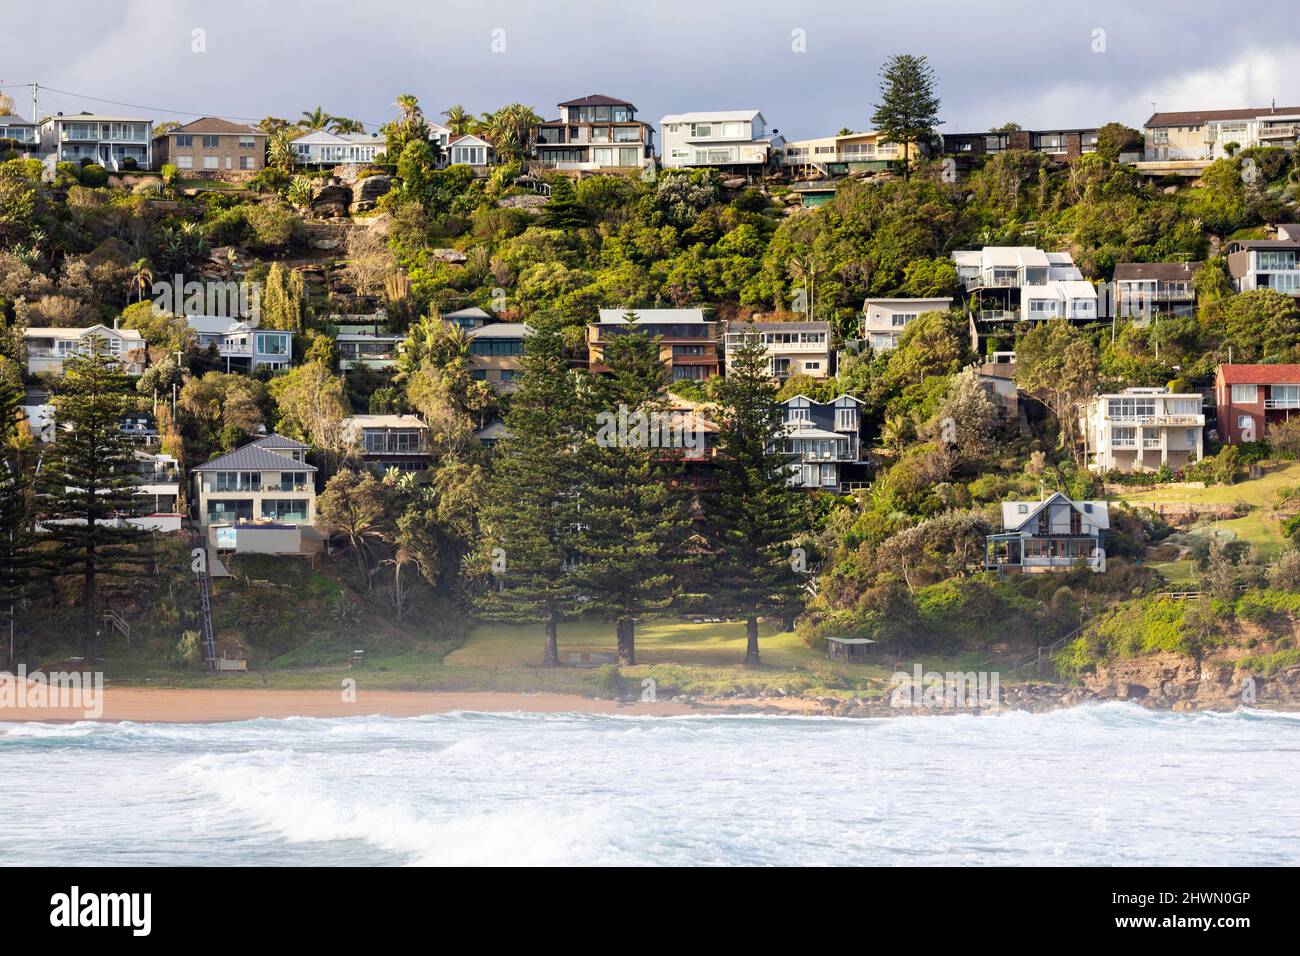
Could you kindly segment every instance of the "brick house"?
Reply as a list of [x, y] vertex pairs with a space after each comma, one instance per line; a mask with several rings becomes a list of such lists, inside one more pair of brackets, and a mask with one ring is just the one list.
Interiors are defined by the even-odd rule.
[[1287, 420], [1300, 412], [1300, 364], [1278, 364], [1268, 365], [1224, 364], [1217, 367], [1215, 382], [1218, 433], [1224, 444], [1234, 444], [1265, 439], [1268, 425]]
[[213, 117], [203, 117], [154, 137], [154, 156], [159, 168], [166, 164], [175, 165], [184, 177], [219, 178], [249, 178], [264, 168], [267, 134], [248, 126]]

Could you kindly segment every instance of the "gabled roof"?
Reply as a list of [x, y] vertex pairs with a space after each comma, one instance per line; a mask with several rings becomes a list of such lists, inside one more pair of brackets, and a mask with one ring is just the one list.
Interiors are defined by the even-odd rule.
[[[1044, 500], [1035, 502], [1007, 501], [1001, 503], [1002, 521], [1004, 531], [1018, 531], [1052, 503], [1064, 503], [1068, 505], [1100, 529], [1109, 529], [1108, 503], [1104, 501], [1089, 501], [1075, 502], [1060, 492], [1056, 492]], [[1025, 513], [1020, 513], [1020, 506], [1027, 506]]]
[[16, 114], [8, 113], [0, 114], [0, 126], [30, 126], [34, 127], [36, 124]]
[[144, 342], [142, 334], [134, 329], [110, 328], [102, 324], [84, 328], [54, 327], [30, 327], [24, 330], [24, 337], [31, 338], [47, 338], [51, 337], [70, 338], [81, 338], [90, 333], [101, 334], [107, 333], [122, 339]]
[[478, 318], [490, 321], [491, 317], [486, 311], [479, 307], [468, 307], [451, 312], [443, 313], [441, 317], [444, 320], [470, 318]]
[[476, 144], [491, 147], [492, 145], [488, 140], [473, 134], [461, 134], [450, 137], [448, 143], [449, 146], [468, 144]]
[[344, 425], [349, 428], [410, 428], [427, 429], [427, 425], [418, 417], [412, 414], [365, 414], [352, 416], [344, 419]]
[[267, 134], [247, 125], [236, 123], [216, 117], [203, 117], [169, 130], [162, 135], [171, 136], [177, 134], [228, 134], [251, 135], [265, 138]]
[[261, 447], [255, 442], [243, 446], [194, 468], [194, 472], [227, 471], [317, 471], [315, 467], [304, 462], [300, 462]]
[[1144, 128], [1152, 128], [1186, 126], [1202, 126], [1207, 122], [1229, 120], [1248, 120], [1258, 118], [1274, 118], [1281, 119], [1300, 114], [1300, 107], [1288, 107], [1278, 108], [1262, 107], [1219, 110], [1199, 110], [1176, 112], [1156, 112], [1144, 124]]
[[635, 110], [634, 104], [627, 101], [600, 94], [591, 94], [586, 96], [557, 104], [560, 108], [590, 106], [626, 106]]
[[1218, 368], [1218, 374], [1226, 384], [1300, 384], [1300, 364], [1221, 364]]
[[387, 141], [376, 134], [359, 133], [337, 134], [324, 130], [314, 130], [292, 140], [292, 144], [321, 145], [353, 145], [362, 144], [385, 145]]
[[212, 315], [185, 315], [187, 325], [196, 333], [202, 335], [222, 335], [247, 331], [255, 327], [246, 320], [235, 317]]
[[1113, 277], [1116, 281], [1150, 280], [1171, 281], [1190, 281], [1194, 272], [1201, 266], [1202, 262], [1173, 262], [1171, 263], [1120, 263], [1115, 266]]

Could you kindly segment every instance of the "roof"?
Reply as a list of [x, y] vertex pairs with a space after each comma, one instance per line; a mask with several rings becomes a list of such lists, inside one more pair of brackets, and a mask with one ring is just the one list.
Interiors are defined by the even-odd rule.
[[411, 414], [366, 414], [362, 415], [354, 415], [343, 420], [345, 424], [352, 427], [365, 428], [427, 428], [424, 422], [416, 416]]
[[1229, 253], [1237, 250], [1268, 249], [1300, 249], [1300, 240], [1280, 239], [1263, 239], [1259, 240], [1231, 240], [1225, 247], [1225, 251]]
[[243, 446], [194, 468], [194, 472], [226, 471], [317, 471], [315, 467], [304, 462], [300, 462], [268, 450], [255, 442]]
[[31, 126], [35, 126], [35, 123], [26, 119], [19, 115], [10, 113], [0, 114], [0, 125], [9, 126], [16, 126], [20, 125]]
[[660, 120], [661, 124], [678, 123], [713, 122], [742, 121], [752, 121], [763, 116], [756, 108], [749, 110], [724, 110], [709, 112], [691, 112], [666, 115]]
[[1010, 362], [1002, 363], [988, 363], [978, 366], [977, 371], [978, 375], [986, 377], [1010, 380], [1014, 380], [1015, 374], [1015, 364]]
[[508, 428], [503, 421], [497, 420], [474, 433], [474, 437], [479, 441], [490, 440], [499, 440], [509, 437], [510, 433]]
[[462, 309], [442, 314], [441, 318], [445, 320], [451, 319], [468, 318], [480, 318], [488, 320], [492, 317], [486, 311], [478, 307], [468, 307]]
[[[1001, 503], [1002, 524], [1005, 531], [1015, 531], [1020, 529], [1050, 504], [1064, 502], [1089, 519], [1094, 525], [1103, 530], [1109, 528], [1108, 504], [1104, 501], [1073, 501], [1059, 491], [1041, 501], [1005, 501]], [[1029, 506], [1022, 515], [1019, 510], [1022, 505]]]
[[1191, 280], [1193, 273], [1204, 263], [1198, 262], [1173, 262], [1171, 263], [1120, 263], [1115, 266], [1113, 277], [1115, 281], [1149, 280], [1178, 281]]
[[51, 337], [80, 338], [91, 331], [111, 333], [121, 338], [126, 339], [144, 341], [142, 334], [136, 329], [112, 329], [102, 325], [83, 328], [55, 327], [30, 327], [24, 330], [24, 336], [30, 338], [46, 338]]
[[266, 137], [267, 134], [245, 124], [236, 123], [216, 117], [203, 117], [166, 131], [163, 135], [169, 136], [177, 134], [210, 134], [233, 133]]
[[868, 298], [864, 300], [863, 305], [864, 312], [869, 305], [900, 305], [904, 306], [917, 305], [939, 305], [946, 309], [951, 306], [952, 301], [951, 297], [924, 297], [920, 298], [904, 297], [882, 297], [880, 298]]
[[1235, 120], [1247, 120], [1259, 117], [1269, 117], [1282, 118], [1292, 115], [1300, 115], [1300, 107], [1289, 107], [1277, 108], [1265, 107], [1255, 108], [1248, 108], [1154, 113], [1144, 124], [1144, 128], [1186, 126], [1200, 126], [1212, 121]]
[[146, 123], [152, 126], [152, 121], [138, 117], [128, 117], [112, 115], [94, 114], [86, 112], [69, 114], [58, 114], [48, 115], [42, 118], [41, 124], [57, 121], [70, 122], [83, 122], [88, 121], [111, 122]]
[[1300, 384], [1300, 364], [1223, 364], [1218, 367], [1218, 374], [1226, 384]]
[[[830, 324], [826, 321], [755, 321], [752, 325], [752, 331], [758, 332], [787, 331], [830, 332]], [[746, 332], [751, 330], [749, 322], [734, 322], [729, 327], [729, 332]]]
[[466, 336], [472, 338], [484, 337], [489, 338], [521, 338], [532, 333], [532, 329], [525, 323], [516, 323], [498, 322], [465, 331]]
[[451, 136], [448, 141], [448, 146], [461, 144], [470, 141], [485, 146], [491, 147], [492, 145], [489, 141], [481, 137], [471, 134], [462, 134]]
[[1025, 301], [1032, 299], [1055, 299], [1059, 301], [1082, 298], [1097, 298], [1097, 289], [1091, 282], [1084, 280], [1053, 279], [1041, 284], [1028, 284], [1022, 287], [1022, 296]]
[[876, 643], [875, 639], [865, 638], [851, 638], [832, 636], [828, 636], [826, 640], [837, 644], [854, 646], [867, 645]]
[[324, 130], [314, 130], [292, 140], [292, 144], [321, 145], [340, 145], [363, 144], [385, 145], [387, 141], [376, 134], [359, 133], [337, 134]]
[[636, 315], [638, 324], [695, 324], [704, 322], [703, 310], [698, 308], [647, 308], [623, 308], [621, 309], [599, 309], [599, 320], [600, 324], [611, 324], [626, 325], [625, 316], [630, 312]]
[[272, 433], [255, 440], [251, 443], [261, 448], [274, 449], [309, 450], [307, 445], [276, 433]]
[[590, 94], [583, 97], [557, 104], [560, 108], [588, 106], [613, 106], [617, 105], [626, 106], [635, 109], [631, 102], [599, 94]]
[[199, 335], [215, 335], [248, 330], [254, 327], [245, 320], [235, 317], [207, 315], [186, 315], [185, 319], [190, 328]]

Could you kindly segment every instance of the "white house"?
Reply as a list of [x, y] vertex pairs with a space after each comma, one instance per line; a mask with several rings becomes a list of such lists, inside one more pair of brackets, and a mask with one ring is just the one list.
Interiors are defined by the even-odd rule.
[[1154, 471], [1164, 465], [1178, 470], [1203, 458], [1203, 396], [1198, 393], [1172, 393], [1166, 387], [1132, 388], [1095, 397], [1081, 408], [1079, 417], [1089, 467], [1100, 474], [1114, 470], [1126, 473]]
[[286, 370], [292, 363], [292, 332], [288, 330], [261, 329], [254, 320], [208, 315], [186, 315], [186, 321], [196, 334], [200, 348], [214, 347], [225, 363], [225, 370], [248, 372], [264, 367], [274, 371]]
[[102, 354], [109, 355], [116, 359], [128, 375], [140, 375], [144, 372], [146, 343], [140, 332], [133, 329], [119, 329], [99, 325], [87, 328], [34, 327], [23, 330], [29, 374], [47, 373], [61, 374], [65, 359], [78, 355], [89, 355], [96, 346]]
[[486, 172], [495, 162], [495, 151], [491, 143], [477, 135], [465, 134], [450, 137], [447, 154], [449, 165], [465, 165], [474, 168], [476, 172]]
[[386, 139], [378, 134], [355, 133], [337, 134], [322, 130], [315, 130], [291, 141], [294, 159], [298, 165], [325, 166], [346, 163], [362, 163], [373, 162], [386, 148]]
[[[310, 526], [315, 517], [315, 467], [305, 462], [306, 446], [279, 435], [271, 434], [193, 468], [193, 488], [199, 524], [218, 548], [266, 550], [265, 542], [259, 541], [255, 548], [246, 548], [238, 541], [241, 529], [288, 530], [292, 533], [278, 535], [282, 540], [269, 548], [291, 554], [301, 548], [300, 526]], [[269, 539], [274, 536], [262, 535], [256, 537]]]
[[768, 135], [765, 118], [757, 109], [670, 114], [661, 118], [663, 165], [668, 168], [701, 167], [705, 166], [761, 171], [771, 163], [774, 153], [785, 141], [775, 133]]
[[139, 169], [151, 169], [153, 160], [151, 121], [137, 118], [82, 113], [68, 115], [58, 114], [41, 119], [39, 135], [40, 152], [47, 154], [46, 163], [70, 162], [80, 164], [84, 159], [110, 170], [120, 170], [129, 166], [128, 159]]
[[750, 337], [755, 337], [767, 355], [769, 375], [779, 380], [801, 374], [818, 379], [828, 378], [831, 372], [830, 327], [828, 322], [804, 321], [776, 322], [730, 323], [724, 340], [726, 366], [730, 372], [736, 349]]
[[920, 315], [931, 312], [946, 312], [951, 308], [952, 299], [947, 297], [917, 298], [874, 298], [863, 300], [863, 337], [874, 350], [887, 350], [896, 347], [899, 339], [906, 327]]

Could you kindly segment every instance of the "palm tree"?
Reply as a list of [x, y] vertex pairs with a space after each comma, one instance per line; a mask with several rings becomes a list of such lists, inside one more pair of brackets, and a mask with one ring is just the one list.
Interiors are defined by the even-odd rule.
[[329, 129], [333, 133], [341, 135], [346, 134], [355, 134], [364, 133], [364, 125], [362, 121], [345, 117], [334, 116], [330, 118]]
[[473, 115], [466, 110], [464, 106], [455, 104], [442, 112], [442, 116], [447, 120], [448, 129], [455, 135], [462, 135], [468, 133], [475, 122]]
[[130, 282], [130, 289], [136, 292], [138, 302], [143, 300], [145, 289], [152, 284], [154, 277], [149, 260], [142, 258], [137, 260], [131, 265], [132, 274]]
[[297, 125], [302, 128], [312, 130], [320, 130], [325, 128], [330, 122], [332, 117], [328, 114], [318, 105], [313, 111], [302, 111], [302, 118], [298, 121]]
[[422, 112], [419, 106], [418, 97], [412, 94], [401, 94], [395, 99], [395, 104], [401, 112], [401, 122], [406, 123], [416, 118], [422, 118]]
[[292, 168], [294, 163], [294, 154], [291, 137], [285, 127], [272, 132], [268, 138], [268, 164], [285, 172], [289, 172]]

